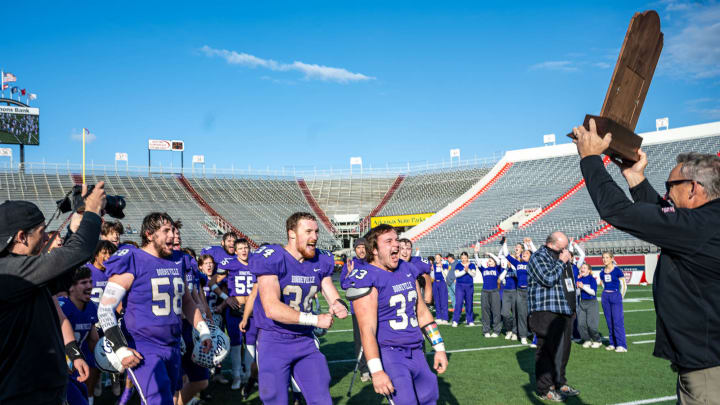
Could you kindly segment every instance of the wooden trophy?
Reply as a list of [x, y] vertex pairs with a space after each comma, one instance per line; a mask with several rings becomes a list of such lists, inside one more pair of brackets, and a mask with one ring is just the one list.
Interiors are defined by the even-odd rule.
[[[634, 132], [637, 122], [663, 46], [663, 35], [660, 29], [660, 20], [657, 12], [650, 10], [642, 13], [635, 13], [630, 22], [599, 117], [586, 114], [583, 125], [588, 130], [591, 117], [596, 122], [598, 135], [603, 136], [608, 132], [612, 133], [612, 141], [608, 149], [604, 153], [612, 158], [635, 163], [639, 158], [638, 151], [643, 139]], [[572, 131], [568, 136], [575, 139]]]

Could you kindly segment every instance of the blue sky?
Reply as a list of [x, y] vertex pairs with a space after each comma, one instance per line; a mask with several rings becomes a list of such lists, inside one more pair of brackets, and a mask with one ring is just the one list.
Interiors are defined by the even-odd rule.
[[[185, 164], [189, 167], [192, 154], [204, 154], [209, 167], [348, 167], [349, 156], [362, 156], [366, 166], [383, 166], [388, 162], [437, 162], [448, 159], [450, 148], [461, 148], [463, 158], [483, 157], [506, 150], [541, 145], [543, 134], [556, 133], [559, 140], [588, 113], [599, 112], [629, 20], [635, 11], [658, 9], [665, 35], [665, 46], [636, 131], [654, 130], [656, 118], [669, 116], [671, 128], [720, 120], [720, 5], [716, 2], [689, 3], [675, 2], [493, 2], [329, 2], [128, 2], [108, 6], [105, 2], [74, 2], [72, 7], [54, 2], [11, 2], [3, 5], [4, 15], [19, 16], [0, 23], [0, 67], [18, 76], [18, 85], [39, 95], [33, 104], [41, 109], [40, 147], [26, 147], [26, 161], [81, 162], [81, 145], [74, 137], [86, 126], [96, 138], [88, 146], [88, 160], [112, 165], [115, 152], [128, 152], [131, 165], [147, 165], [147, 139], [183, 139], [186, 144]], [[180, 165], [179, 156], [161, 151], [153, 155], [153, 163]]]

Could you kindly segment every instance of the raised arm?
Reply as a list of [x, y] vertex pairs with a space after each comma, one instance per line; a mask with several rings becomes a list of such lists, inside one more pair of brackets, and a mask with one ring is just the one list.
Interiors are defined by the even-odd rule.
[[572, 246], [574, 249], [575, 253], [577, 256], [577, 261], [576, 265], [578, 268], [581, 267], [584, 262], [586, 255], [585, 251], [580, 247], [581, 246], [574, 241], [572, 242]]
[[[326, 329], [330, 328], [333, 322], [332, 315], [328, 314], [322, 314], [316, 315], [309, 312], [300, 312], [300, 308], [294, 308], [289, 306], [279, 299], [281, 295], [279, 282], [276, 275], [268, 274], [258, 276], [259, 293], [261, 302], [267, 316], [274, 321], [287, 324], [294, 324], [314, 326]], [[298, 287], [299, 291], [287, 292], [289, 293], [302, 295], [302, 290]], [[300, 302], [303, 297], [296, 297]]]

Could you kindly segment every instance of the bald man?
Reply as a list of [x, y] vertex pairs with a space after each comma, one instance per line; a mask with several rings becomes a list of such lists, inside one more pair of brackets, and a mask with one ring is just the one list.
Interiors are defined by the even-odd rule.
[[536, 393], [540, 399], [551, 401], [560, 402], [571, 396], [575, 396], [580, 393], [566, 383], [565, 372], [570, 353], [572, 330], [576, 301], [571, 256], [568, 250], [568, 238], [563, 232], [555, 231], [548, 236], [545, 243], [530, 257], [528, 273], [529, 328], [537, 335], [537, 349], [535, 359]]

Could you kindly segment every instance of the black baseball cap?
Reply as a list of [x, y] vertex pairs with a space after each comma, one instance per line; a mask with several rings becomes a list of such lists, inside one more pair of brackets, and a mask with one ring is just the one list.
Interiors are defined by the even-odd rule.
[[20, 230], [26, 230], [31, 229], [45, 221], [45, 217], [38, 207], [34, 203], [26, 201], [12, 201], [8, 200], [0, 205], [0, 251], [5, 250], [12, 240], [15, 234]]

